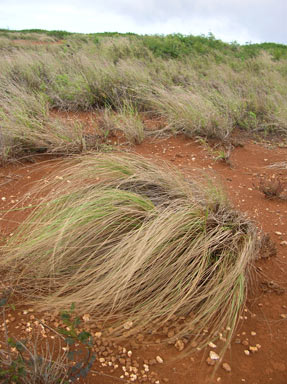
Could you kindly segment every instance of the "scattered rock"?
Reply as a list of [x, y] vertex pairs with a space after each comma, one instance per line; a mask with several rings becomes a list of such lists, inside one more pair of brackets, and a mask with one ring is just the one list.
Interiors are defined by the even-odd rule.
[[182, 351], [184, 349], [184, 345], [183, 341], [179, 339], [179, 340], [176, 341], [175, 346], [175, 347], [178, 351]]
[[250, 354], [250, 351], [248, 350], [244, 350], [244, 354], [247, 356], [251, 355]]
[[206, 360], [206, 363], [211, 366], [214, 366], [215, 364], [215, 360], [212, 360], [209, 356]]
[[82, 318], [85, 323], [90, 321], [90, 315], [88, 314], [84, 314], [82, 317]]
[[174, 337], [175, 333], [174, 330], [169, 330], [167, 336], [169, 337], [167, 338], [171, 338]]
[[124, 329], [128, 330], [133, 326], [133, 322], [131, 321], [126, 321], [128, 322], [124, 323], [123, 328], [124, 326]]
[[264, 281], [260, 283], [261, 289], [264, 293], [274, 293], [278, 295], [281, 295], [285, 293], [285, 288], [282, 287], [278, 284], [273, 281]]
[[229, 364], [228, 363], [224, 363], [223, 362], [222, 367], [226, 372], [231, 372], [231, 368]]
[[160, 364], [164, 363], [163, 362], [163, 359], [159, 356], [156, 356], [156, 361]]
[[216, 348], [216, 345], [212, 342], [211, 342], [207, 345], [211, 348]]
[[216, 352], [212, 351], [210, 351], [209, 354], [210, 359], [215, 360], [219, 360], [219, 356]]

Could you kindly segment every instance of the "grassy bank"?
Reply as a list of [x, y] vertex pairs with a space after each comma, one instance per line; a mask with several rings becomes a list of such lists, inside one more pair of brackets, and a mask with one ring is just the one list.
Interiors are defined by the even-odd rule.
[[[162, 132], [172, 134], [183, 133], [189, 136], [198, 135], [226, 140], [235, 128], [262, 135], [275, 134], [287, 135], [287, 73], [286, 68], [287, 46], [269, 43], [240, 46], [236, 43], [228, 44], [216, 39], [211, 35], [206, 37], [174, 35], [166, 36], [141, 36], [130, 34], [121, 35], [116, 33], [82, 35], [54, 31], [48, 32], [37, 30], [16, 32], [0, 31], [0, 47], [1, 51], [0, 66], [0, 96], [2, 100], [9, 100], [8, 105], [1, 106], [1, 125], [5, 120], [5, 125], [14, 124], [10, 109], [14, 103], [20, 105], [25, 98], [25, 105], [19, 114], [30, 115], [34, 112], [34, 98], [44, 101], [46, 109], [55, 108], [62, 110], [110, 110], [120, 113], [121, 117], [116, 124], [122, 132], [127, 124], [127, 137], [133, 141], [140, 141], [144, 136], [144, 128], [135, 122], [135, 133], [131, 121], [131, 109], [135, 118], [141, 112], [148, 115], [162, 118], [166, 122]], [[3, 143], [11, 142], [12, 134], [4, 130], [2, 141], [2, 151], [9, 152], [10, 148], [3, 148]], [[61, 43], [34, 45], [33, 39], [42, 40], [47, 37]], [[15, 43], [15, 39], [24, 37], [31, 43], [23, 45]], [[16, 86], [17, 98], [13, 93]], [[41, 118], [41, 123], [45, 124], [45, 119]]]

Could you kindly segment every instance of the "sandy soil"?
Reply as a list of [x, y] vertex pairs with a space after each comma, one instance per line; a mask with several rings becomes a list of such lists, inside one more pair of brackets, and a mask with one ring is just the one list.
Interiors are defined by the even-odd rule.
[[[173, 360], [180, 355], [174, 345], [163, 345], [159, 343], [163, 335], [146, 336], [122, 343], [120, 348], [98, 337], [96, 346], [97, 360], [92, 370], [101, 372], [112, 377], [93, 372], [82, 382], [107, 384], [116, 383], [124, 373], [122, 366], [136, 366], [139, 370], [144, 370], [143, 364], [150, 366], [146, 381], [141, 373], [141, 382], [180, 384], [196, 384], [210, 382], [226, 384], [246, 383], [251, 384], [287, 384], [287, 302], [286, 298], [287, 280], [287, 201], [269, 200], [256, 188], [263, 177], [274, 180], [278, 177], [287, 181], [287, 148], [268, 143], [255, 143], [250, 140], [245, 141], [243, 145], [233, 149], [229, 165], [222, 161], [215, 161], [210, 152], [202, 145], [194, 140], [179, 136], [166, 139], [146, 139], [140, 146], [124, 148], [159, 162], [170, 162], [185, 172], [190, 173], [199, 168], [221, 182], [235, 207], [245, 213], [261, 227], [270, 237], [276, 246], [277, 256], [265, 257], [256, 262], [257, 278], [249, 291], [246, 307], [230, 348], [221, 363], [228, 363], [232, 372], [228, 372], [220, 365], [212, 379], [214, 367], [207, 365], [206, 360], [210, 350], [217, 351], [219, 344], [216, 349], [208, 347], [205, 351], [199, 351], [182, 359]], [[10, 165], [0, 170], [0, 236], [4, 237], [10, 235], [25, 216], [25, 212], [15, 212], [3, 218], [5, 211], [11, 207], [38, 182], [43, 182], [60, 161], [43, 156], [37, 159], [35, 163]], [[37, 314], [22, 307], [10, 312], [8, 328], [19, 337], [26, 332], [36, 317], [42, 318], [53, 326], [55, 319], [48, 313]], [[117, 357], [118, 368], [108, 367], [111, 353]], [[100, 325], [87, 322], [86, 327], [93, 332], [99, 331]], [[281, 169], [268, 167], [280, 162], [285, 162], [285, 168]], [[244, 351], [256, 346], [259, 351], [246, 355]], [[159, 363], [155, 360], [156, 356], [160, 356], [164, 363]], [[132, 351], [131, 358], [121, 348]], [[0, 340], [4, 337], [0, 332]]]

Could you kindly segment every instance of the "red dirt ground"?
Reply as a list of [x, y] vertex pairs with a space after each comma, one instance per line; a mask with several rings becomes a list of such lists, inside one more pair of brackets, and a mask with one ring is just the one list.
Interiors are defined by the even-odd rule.
[[[206, 361], [210, 348], [179, 360], [173, 360], [179, 353], [173, 345], [157, 344], [158, 335], [146, 339], [149, 344], [137, 343], [134, 339], [121, 344], [134, 353], [132, 358], [142, 366], [145, 359], [154, 375], [146, 382], [178, 384], [199, 384], [209, 382], [227, 384], [268, 384], [287, 384], [287, 302], [286, 298], [287, 280], [287, 201], [275, 200], [268, 200], [256, 187], [262, 177], [279, 177], [287, 181], [287, 147], [280, 147], [274, 144], [262, 144], [246, 141], [243, 146], [234, 148], [230, 157], [231, 166], [215, 160], [205, 148], [194, 140], [178, 136], [166, 139], [147, 139], [140, 145], [128, 149], [159, 162], [170, 162], [185, 172], [192, 173], [194, 169], [199, 169], [218, 179], [222, 183], [234, 206], [254, 220], [275, 243], [278, 256], [259, 260], [256, 264], [258, 273], [257, 280], [248, 294], [247, 304], [231, 345], [222, 362], [228, 362], [232, 372], [227, 372], [220, 366], [212, 379], [213, 368], [207, 365]], [[10, 234], [26, 215], [22, 212], [10, 214], [3, 220], [4, 211], [10, 208], [39, 181], [43, 182], [57, 163], [58, 159], [44, 158], [28, 165], [14, 164], [0, 169], [0, 216], [0, 235], [4, 237]], [[113, 370], [97, 361], [93, 369], [113, 376], [108, 377], [93, 372], [82, 382], [108, 384], [117, 383], [123, 372], [120, 368]], [[30, 313], [23, 315], [22, 308], [10, 313], [17, 318], [11, 326], [11, 330], [19, 334], [21, 329], [16, 329], [15, 324], [20, 316], [24, 325], [30, 318]], [[257, 344], [261, 346], [258, 351], [247, 356], [243, 351]], [[285, 161], [285, 169], [268, 168], [271, 164]], [[163, 360], [162, 364], [152, 361], [158, 354]], [[45, 313], [37, 315], [45, 318]]]

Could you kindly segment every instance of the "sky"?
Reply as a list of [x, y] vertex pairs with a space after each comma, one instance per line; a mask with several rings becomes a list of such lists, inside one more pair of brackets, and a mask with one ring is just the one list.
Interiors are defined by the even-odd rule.
[[19, 29], [26, 29], [37, 28], [51, 30], [65, 30], [73, 32], [90, 33], [110, 31], [123, 32], [133, 32], [141, 34], [162, 34], [177, 33], [198, 35], [212, 33], [218, 38], [228, 42], [235, 41], [240, 43], [251, 42], [275, 42], [287, 44], [287, 0], [44, 0], [0, 0], [0, 28]]

